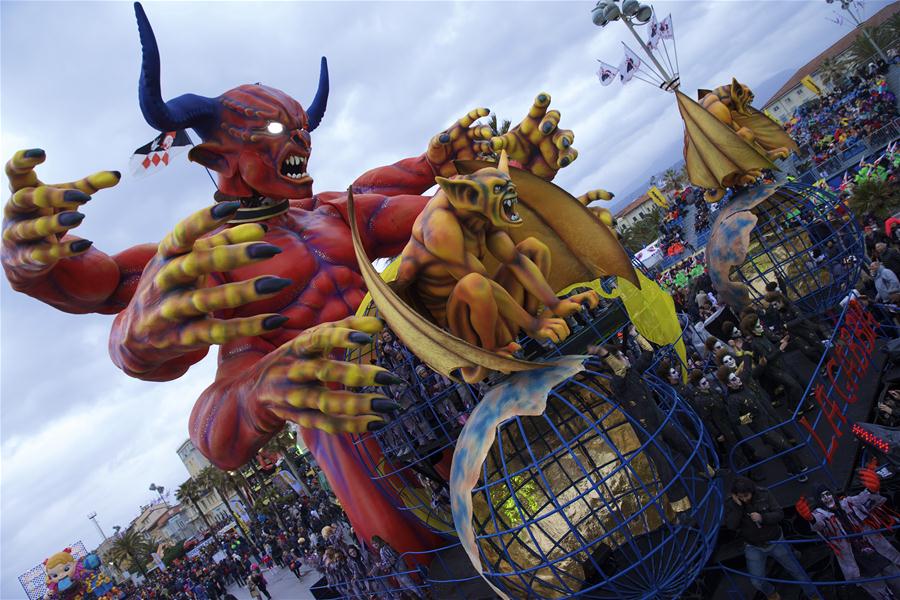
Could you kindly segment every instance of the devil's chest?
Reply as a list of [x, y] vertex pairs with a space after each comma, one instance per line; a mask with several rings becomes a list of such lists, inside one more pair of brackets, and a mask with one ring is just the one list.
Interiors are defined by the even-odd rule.
[[343, 220], [336, 215], [303, 213], [290, 219], [283, 218], [271, 223], [263, 241], [278, 247], [282, 251], [273, 257], [229, 272], [226, 278], [231, 281], [246, 280], [261, 276], [271, 276], [290, 279], [292, 283], [274, 296], [251, 303], [236, 310], [236, 315], [250, 315], [266, 313], [280, 313], [290, 317], [293, 325], [305, 327], [319, 321], [318, 317], [325, 313], [338, 318], [351, 313], [361, 298], [364, 286], [352, 247], [349, 230]]

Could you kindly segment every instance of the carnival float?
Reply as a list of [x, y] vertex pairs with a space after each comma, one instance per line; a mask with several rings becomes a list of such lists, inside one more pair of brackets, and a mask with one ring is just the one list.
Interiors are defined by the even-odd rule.
[[[215, 379], [196, 401], [188, 426], [193, 444], [222, 470], [240, 467], [289, 421], [296, 424], [361, 540], [380, 537], [405, 556], [413, 582], [439, 597], [676, 598], [687, 591], [713, 553], [722, 516], [724, 487], [717, 452], [703, 421], [681, 393], [688, 374], [685, 339], [672, 300], [619, 243], [608, 211], [586, 205], [612, 196], [602, 189], [574, 195], [551, 181], [579, 156], [547, 92], [538, 93], [523, 119], [508, 132], [497, 136], [479, 122], [489, 111], [475, 108], [426, 142], [421, 154], [360, 174], [345, 191], [314, 193], [309, 165], [313, 132], [325, 121], [330, 89], [328, 62], [322, 57], [317, 90], [305, 108], [287, 92], [262, 84], [243, 84], [212, 98], [187, 93], [165, 100], [159, 47], [143, 6], [135, 4], [142, 55], [138, 100], [145, 121], [170, 143], [189, 128], [201, 139], [187, 157], [216, 174], [215, 203], [179, 221], [162, 241], [109, 255], [73, 232], [85, 217], [79, 210], [91, 196], [117, 184], [121, 174], [106, 170], [67, 184], [43, 184], [36, 173], [47, 157], [39, 148], [16, 152], [6, 165], [12, 194], [3, 224], [3, 268], [12, 287], [64, 312], [114, 314], [109, 346], [113, 362], [128, 376], [156, 382], [174, 381], [218, 345], [220, 365]], [[797, 148], [780, 127], [751, 105], [753, 93], [737, 80], [691, 98], [681, 92], [677, 64], [660, 65], [654, 49], [673, 37], [671, 18], [659, 22], [646, 4], [602, 1], [593, 10], [594, 23], [656, 27], [643, 47], [654, 65], [655, 81], [632, 51], [620, 68], [602, 63], [601, 81], [645, 76], [664, 93], [672, 93], [684, 123], [684, 155], [691, 182], [718, 203], [729, 188], [737, 194], [717, 216], [709, 246], [711, 277], [728, 304], [739, 310], [760, 301], [772, 281], [804, 313], [819, 313], [844, 298], [859, 269], [864, 250], [858, 226], [829, 193], [803, 185], [758, 184], [762, 172]], [[103, 597], [104, 583], [79, 579], [91, 563], [56, 554], [47, 562], [53, 597]], [[769, 463], [771, 482], [791, 478], [779, 464]], [[371, 264], [378, 258], [393, 260], [381, 274]], [[790, 452], [809, 452], [810, 440]]]

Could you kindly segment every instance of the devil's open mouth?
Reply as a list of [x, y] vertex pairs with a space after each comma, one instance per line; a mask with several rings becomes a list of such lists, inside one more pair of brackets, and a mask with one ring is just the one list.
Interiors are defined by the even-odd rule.
[[518, 202], [517, 197], [513, 196], [504, 199], [502, 203], [502, 212], [505, 219], [511, 223], [517, 223], [521, 222], [521, 218], [516, 209]]
[[306, 171], [306, 157], [293, 154], [286, 157], [283, 161], [280, 168], [280, 174], [284, 177], [297, 181], [310, 177]]

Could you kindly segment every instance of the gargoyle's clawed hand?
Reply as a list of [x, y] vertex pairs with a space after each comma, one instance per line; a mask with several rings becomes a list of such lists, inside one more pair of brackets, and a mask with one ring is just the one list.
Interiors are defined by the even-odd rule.
[[566, 339], [570, 332], [569, 328], [565, 320], [561, 318], [543, 316], [535, 319], [534, 325], [526, 329], [526, 333], [534, 339], [541, 340], [549, 340], [555, 343], [559, 343]]
[[92, 246], [90, 241], [66, 235], [81, 223], [85, 215], [76, 211], [88, 201], [96, 191], [117, 185], [121, 174], [111, 171], [99, 172], [74, 182], [59, 184], [44, 184], [37, 177], [34, 168], [45, 161], [46, 155], [42, 149], [20, 150], [6, 163], [5, 169], [13, 195], [5, 205], [3, 223], [3, 265], [11, 280], [19, 281], [39, 278], [53, 268], [58, 261], [84, 253]]
[[458, 159], [465, 160], [476, 158], [477, 154], [482, 151], [490, 152], [491, 128], [482, 124], [476, 124], [472, 126], [478, 119], [490, 115], [490, 110], [486, 108], [477, 108], [468, 112], [448, 129], [432, 137], [425, 155], [441, 176], [449, 177], [457, 173], [453, 161]]
[[558, 343], [566, 339], [570, 332], [568, 325], [564, 319], [588, 308], [594, 309], [599, 303], [599, 295], [593, 291], [582, 292], [564, 299], [560, 299], [556, 305], [548, 308], [535, 320], [535, 324], [527, 333], [535, 339], [546, 339]]
[[246, 224], [227, 229], [208, 237], [202, 237], [221, 227], [241, 205], [237, 202], [228, 202], [198, 211], [178, 224], [159, 244], [157, 254], [145, 268], [135, 295], [127, 309], [119, 315], [125, 332], [124, 345], [128, 351], [127, 357], [136, 358], [138, 364], [123, 366], [140, 370], [142, 362], [151, 367], [184, 354], [243, 337], [257, 336], [281, 326], [288, 319], [278, 314], [265, 314], [242, 318], [218, 319], [212, 316], [217, 311], [238, 307], [274, 295], [292, 282], [288, 279], [266, 276], [220, 285], [210, 285], [212, 273], [226, 272], [270, 258], [281, 252], [277, 246], [261, 242], [266, 230], [261, 224]]
[[553, 314], [560, 317], [565, 318], [575, 314], [587, 308], [592, 309], [598, 305], [600, 299], [598, 294], [593, 291], [589, 291], [577, 294], [564, 299], [559, 300], [557, 305], [548, 309]]
[[527, 171], [547, 180], [552, 180], [558, 170], [567, 166], [577, 158], [578, 152], [572, 145], [575, 136], [572, 131], [558, 128], [560, 114], [557, 110], [546, 111], [551, 99], [549, 94], [542, 92], [536, 98], [528, 114], [520, 123], [507, 133], [491, 138], [491, 147], [496, 154], [505, 149], [510, 159], [520, 163]]
[[330, 385], [340, 384], [346, 387], [366, 387], [401, 383], [402, 379], [380, 367], [329, 358], [335, 349], [352, 349], [371, 343], [372, 335], [380, 331], [384, 324], [375, 317], [349, 317], [340, 321], [321, 324], [308, 329], [267, 356], [256, 367], [256, 383], [252, 393], [266, 409], [281, 418], [292, 421], [303, 427], [316, 428], [331, 433], [361, 433], [381, 427], [384, 419], [378, 414], [396, 410], [399, 406], [381, 394], [332, 389]]

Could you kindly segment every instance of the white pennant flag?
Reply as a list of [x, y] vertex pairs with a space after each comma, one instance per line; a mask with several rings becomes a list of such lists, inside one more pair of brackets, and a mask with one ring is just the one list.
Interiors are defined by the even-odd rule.
[[647, 42], [648, 47], [654, 50], [656, 49], [660, 40], [660, 25], [657, 20], [654, 13], [651, 18], [649, 29], [649, 36]]
[[597, 73], [599, 80], [603, 86], [607, 86], [613, 82], [620, 71], [613, 66], [599, 60], [601, 66]]
[[168, 166], [173, 159], [188, 150], [193, 144], [186, 130], [182, 130], [162, 132], [150, 142], [135, 150], [129, 162], [131, 174], [135, 177], [140, 177], [155, 173]]
[[622, 83], [628, 83], [635, 75], [642, 64], [640, 59], [628, 46], [623, 43], [625, 51], [625, 56], [619, 67], [619, 75]]
[[674, 39], [674, 32], [671, 14], [669, 14], [663, 21], [659, 23], [659, 34], [661, 38], [666, 39]]

